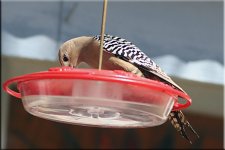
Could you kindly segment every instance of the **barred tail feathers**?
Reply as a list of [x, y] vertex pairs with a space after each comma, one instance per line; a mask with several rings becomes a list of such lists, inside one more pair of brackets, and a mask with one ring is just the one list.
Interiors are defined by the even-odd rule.
[[169, 119], [174, 127], [180, 134], [180, 135], [186, 139], [192, 144], [191, 140], [190, 139], [187, 135], [186, 130], [185, 132], [185, 128], [189, 128], [199, 139], [199, 136], [195, 130], [194, 130], [190, 124], [186, 119], [184, 115], [181, 111], [172, 111], [169, 115]]

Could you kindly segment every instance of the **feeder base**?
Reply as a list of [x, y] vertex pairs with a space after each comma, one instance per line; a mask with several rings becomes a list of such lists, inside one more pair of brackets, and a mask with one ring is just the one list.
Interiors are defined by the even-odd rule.
[[[159, 125], [163, 123], [167, 120], [167, 117], [162, 118], [161, 116], [152, 113], [151, 110], [157, 110], [157, 106], [135, 102], [121, 101], [106, 99], [96, 99], [85, 97], [58, 96], [34, 95], [30, 96], [25, 96], [23, 99], [23, 103], [26, 110], [30, 113], [34, 115], [42, 118], [49, 119], [55, 121], [73, 124], [77, 124], [87, 126], [95, 126], [115, 128], [125, 128], [146, 127], [155, 126]], [[171, 102], [168, 107], [173, 107], [173, 99]]]

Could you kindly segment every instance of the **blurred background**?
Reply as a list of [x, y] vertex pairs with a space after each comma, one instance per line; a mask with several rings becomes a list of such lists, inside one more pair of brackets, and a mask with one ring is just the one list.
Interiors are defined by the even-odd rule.
[[[201, 137], [198, 140], [193, 137], [194, 143], [191, 145], [176, 132], [171, 125], [169, 121], [162, 125], [155, 127], [139, 129], [112, 129], [88, 127], [58, 123], [39, 118], [31, 115], [24, 110], [21, 100], [10, 96], [1, 89], [1, 148], [114, 148], [223, 148], [224, 137], [223, 110], [224, 66], [223, 43], [223, 1], [137, 1], [121, 1], [111, 0], [108, 4], [108, 8], [106, 26], [106, 33], [124, 38], [133, 43], [149, 56], [185, 90], [189, 94], [193, 101], [192, 105], [184, 111], [189, 121]], [[1, 51], [1, 81], [2, 83], [8, 79], [16, 76], [39, 71], [44, 71], [51, 67], [60, 66], [57, 59], [59, 45], [69, 39], [85, 35], [93, 35], [100, 34], [102, 11], [102, 1], [31, 1], [3, 0], [1, 4], [2, 18], [1, 40], [2, 44]]]

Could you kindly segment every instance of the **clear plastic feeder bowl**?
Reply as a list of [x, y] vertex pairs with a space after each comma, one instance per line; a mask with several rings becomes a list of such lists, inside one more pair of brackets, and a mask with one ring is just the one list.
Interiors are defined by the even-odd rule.
[[[139, 77], [130, 73], [118, 70], [112, 71], [106, 70], [84, 69], [74, 69], [67, 67], [63, 67], [61, 68], [50, 68], [49, 71], [41, 72], [20, 76], [9, 80], [4, 83], [4, 90], [10, 94], [18, 98], [22, 98], [24, 108], [30, 113], [36, 116], [47, 119], [67, 123], [93, 126], [122, 128], [145, 127], [160, 125], [166, 121], [171, 110], [177, 110], [188, 107], [191, 103], [191, 99], [187, 94], [173, 88], [161, 82]], [[18, 92], [12, 91], [8, 86], [13, 83], [17, 83]], [[178, 103], [178, 96], [186, 100], [185, 104]]]

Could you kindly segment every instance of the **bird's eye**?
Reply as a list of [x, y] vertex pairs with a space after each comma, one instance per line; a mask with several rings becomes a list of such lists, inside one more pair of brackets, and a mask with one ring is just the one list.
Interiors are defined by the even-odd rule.
[[63, 58], [64, 63], [65, 62], [69, 61], [68, 55], [67, 57], [64, 53]]

